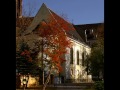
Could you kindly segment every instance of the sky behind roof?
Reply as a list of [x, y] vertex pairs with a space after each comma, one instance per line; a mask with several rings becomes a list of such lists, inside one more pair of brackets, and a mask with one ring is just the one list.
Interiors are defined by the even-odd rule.
[[68, 21], [76, 25], [80, 24], [84, 24], [99, 23], [104, 22], [104, 0], [23, 0], [23, 13], [27, 12], [31, 12], [32, 10], [32, 16], [35, 16], [43, 3], [45, 3], [47, 7], [59, 15], [64, 14], [64, 16], [68, 18]]

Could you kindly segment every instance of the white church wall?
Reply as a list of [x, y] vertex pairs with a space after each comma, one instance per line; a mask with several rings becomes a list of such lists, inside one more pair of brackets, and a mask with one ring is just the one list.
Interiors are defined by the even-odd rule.
[[[86, 79], [87, 77], [87, 76], [86, 72], [82, 71], [86, 68], [82, 66], [82, 54], [85, 49], [86, 53], [90, 54], [91, 48], [88, 46], [83, 44], [83, 43], [76, 41], [72, 39], [71, 40], [73, 43], [73, 47], [72, 45], [73, 51], [73, 64], [70, 64], [70, 50], [68, 47], [67, 49], [69, 53], [68, 52], [65, 56], [66, 61], [65, 64], [65, 75], [66, 79], [75, 79], [73, 80], [82, 79]], [[79, 65], [77, 65], [77, 50], [79, 53]], [[90, 74], [89, 77], [91, 78]], [[89, 80], [90, 82], [90, 79]]]

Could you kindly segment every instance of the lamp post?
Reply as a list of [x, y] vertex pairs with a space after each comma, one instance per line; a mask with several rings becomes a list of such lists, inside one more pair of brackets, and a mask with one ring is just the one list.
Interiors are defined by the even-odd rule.
[[25, 90], [26, 84], [26, 79], [24, 74], [23, 78], [22, 82], [23, 80], [23, 89]]
[[29, 77], [25, 75], [23, 77], [23, 86], [24, 90], [25, 90], [26, 86], [27, 88], [27, 84]]

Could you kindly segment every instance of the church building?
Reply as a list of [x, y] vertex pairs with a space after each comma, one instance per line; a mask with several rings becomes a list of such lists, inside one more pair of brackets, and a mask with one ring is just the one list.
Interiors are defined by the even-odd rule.
[[[92, 82], [92, 75], [90, 75], [86, 72], [85, 68], [86, 68], [84, 61], [85, 61], [87, 55], [90, 55], [91, 51], [91, 49], [90, 44], [86, 41], [88, 41], [88, 38], [87, 39], [86, 34], [88, 37], [87, 31], [87, 30], [79, 28], [80, 27], [82, 26], [78, 25], [74, 25], [71, 23], [65, 20], [50, 9], [43, 3], [42, 5], [35, 16], [31, 18], [31, 22], [27, 28], [22, 34], [22, 35], [26, 35], [30, 36], [34, 34], [31, 34], [38, 25], [44, 20], [46, 21], [49, 16], [53, 17], [59, 24], [58, 18], [64, 21], [64, 24], [68, 24], [71, 28], [69, 29], [75, 29], [67, 33], [69, 34], [68, 37], [71, 41], [73, 44], [72, 48], [67, 48], [67, 49], [69, 53], [65, 54], [65, 58], [66, 62], [63, 65], [63, 70], [60, 74], [55, 76], [54, 80], [55, 82], [53, 83], [65, 83], [69, 82], [73, 83], [88, 82]], [[16, 19], [22, 18], [22, 0], [16, 0]], [[18, 34], [18, 30], [19, 26], [16, 25], [16, 33], [17, 31], [16, 39]], [[94, 40], [96, 37], [96, 35], [93, 36], [91, 33], [91, 36]], [[39, 37], [34, 35], [34, 39], [38, 39]], [[92, 29], [91, 32], [93, 32]], [[84, 27], [83, 25], [82, 27]], [[81, 30], [83, 31], [80, 31]]]

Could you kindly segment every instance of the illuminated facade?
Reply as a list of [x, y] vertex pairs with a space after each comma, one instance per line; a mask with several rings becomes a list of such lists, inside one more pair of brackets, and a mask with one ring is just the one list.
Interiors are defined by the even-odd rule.
[[[67, 48], [68, 52], [70, 53], [66, 54], [65, 55], [65, 59], [67, 60], [63, 65], [63, 71], [58, 75], [57, 76], [55, 79], [55, 83], [58, 83], [56, 82], [62, 83], [69, 82], [75, 83], [86, 82], [91, 82], [92, 80], [91, 75], [87, 75], [87, 72], [85, 70], [84, 59], [85, 61], [86, 55], [89, 55], [91, 51], [91, 48], [88, 46], [77, 32], [75, 29], [74, 31], [67, 34], [71, 35], [67, 38], [70, 39], [73, 43], [73, 44], [72, 48]], [[27, 35], [31, 37], [31, 35], [32, 35], [34, 34], [30, 34], [37, 26], [42, 20], [47, 20], [48, 17], [51, 16], [57, 20], [55, 17], [56, 16], [60, 18], [61, 19], [63, 18], [59, 16], [58, 15], [48, 8], [47, 8], [45, 4], [42, 4], [41, 8], [40, 9], [27, 29], [23, 34], [23, 35]], [[34, 37], [35, 39], [39, 39], [38, 38], [35, 34]], [[74, 28], [72, 24], [69, 23], [70, 27], [71, 26]], [[57, 77], [58, 78], [61, 78], [60, 81], [58, 81]], [[68, 22], [64, 20], [64, 22], [68, 24], [68, 23]], [[57, 81], [56, 80], [57, 78]]]
[[74, 44], [72, 48], [68, 48], [69, 53], [65, 55], [65, 59], [67, 60], [64, 65], [64, 73], [63, 71], [62, 75], [65, 76], [65, 80], [67, 80], [64, 82], [74, 82], [76, 83], [79, 82], [77, 83], [82, 82], [91, 82], [91, 75], [87, 75], [87, 72], [85, 70], [84, 59], [85, 61], [86, 55], [89, 55], [91, 51], [91, 48], [88, 46], [84, 44], [73, 39], [71, 39]]

